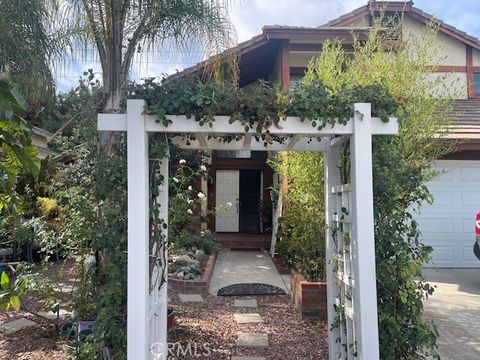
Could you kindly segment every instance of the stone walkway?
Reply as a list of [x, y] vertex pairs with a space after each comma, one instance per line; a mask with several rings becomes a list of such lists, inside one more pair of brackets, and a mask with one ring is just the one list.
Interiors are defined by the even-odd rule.
[[216, 295], [219, 289], [231, 285], [245, 283], [257, 283], [266, 284], [278, 287], [288, 293], [288, 288], [283, 278], [278, 272], [269, 255], [260, 251], [232, 251], [228, 249], [222, 249], [219, 253], [216, 262], [209, 288], [211, 294]]
[[[169, 294], [171, 301], [168, 305], [176, 311], [175, 325], [169, 333], [169, 344], [180, 344], [185, 349], [190, 343], [192, 348], [206, 346], [212, 351], [209, 355], [201, 358], [213, 360], [275, 360], [326, 359], [328, 351], [326, 331], [326, 324], [322, 322], [303, 322], [296, 311], [291, 305], [289, 296], [278, 296], [220, 297], [209, 294], [180, 292], [170, 289]], [[181, 354], [170, 358], [175, 359], [189, 359], [193, 358]]]
[[[280, 276], [269, 255], [260, 251], [232, 251], [225, 249], [219, 252], [209, 286], [209, 294], [191, 293], [170, 291], [171, 304], [179, 314], [175, 321], [176, 325], [169, 335], [169, 341], [181, 344], [193, 340], [197, 344], [203, 341], [213, 348], [209, 359], [236, 360], [267, 360], [326, 359], [325, 324], [302, 323], [296, 311], [291, 305], [289, 295], [261, 296], [216, 296], [219, 289], [230, 285], [259, 283], [277, 287], [289, 294], [289, 276]], [[178, 299], [181, 305], [175, 308]]]

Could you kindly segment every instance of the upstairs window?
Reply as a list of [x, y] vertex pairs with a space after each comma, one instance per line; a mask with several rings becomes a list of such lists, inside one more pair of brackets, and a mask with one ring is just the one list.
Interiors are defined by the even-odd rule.
[[480, 73], [474, 73], [473, 82], [473, 89], [476, 96], [480, 96]]
[[301, 81], [304, 76], [304, 74], [290, 74], [290, 78], [289, 83], [290, 89], [292, 89], [297, 85], [299, 81]]

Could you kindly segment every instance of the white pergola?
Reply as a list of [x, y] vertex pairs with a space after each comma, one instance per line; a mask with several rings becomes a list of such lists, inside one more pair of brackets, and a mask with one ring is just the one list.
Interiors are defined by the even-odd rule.
[[[394, 135], [398, 133], [398, 123], [394, 117], [386, 124], [378, 118], [371, 117], [371, 105], [364, 103], [354, 104], [354, 117], [345, 125], [339, 124], [319, 130], [307, 122], [301, 122], [299, 118], [292, 117], [269, 129], [270, 134], [288, 137], [286, 142], [265, 145], [253, 128], [247, 132], [241, 124], [228, 122], [229, 116], [216, 116], [212, 127], [199, 125], [194, 119], [188, 119], [184, 116], [166, 116], [172, 122], [169, 127], [157, 122], [155, 117], [146, 114], [144, 100], [128, 100], [126, 114], [98, 114], [98, 131], [127, 131], [128, 191], [128, 284], [127, 351], [129, 360], [167, 359], [167, 282], [161, 289], [150, 292], [149, 254], [149, 178], [148, 132], [158, 132], [168, 134], [176, 145], [190, 149], [278, 151], [321, 151], [325, 153], [325, 168], [327, 285], [329, 336], [329, 359], [356, 359], [374, 360], [379, 358], [374, 232], [372, 168], [372, 134]], [[347, 184], [341, 183], [338, 169], [342, 142], [350, 139], [351, 181]], [[159, 192], [163, 219], [168, 220], [168, 159], [162, 159], [162, 169], [165, 181]], [[226, 135], [235, 135], [240, 139], [226, 144], [217, 138]], [[181, 134], [194, 135], [195, 139], [187, 141]], [[337, 320], [338, 325], [332, 331], [329, 326]]]

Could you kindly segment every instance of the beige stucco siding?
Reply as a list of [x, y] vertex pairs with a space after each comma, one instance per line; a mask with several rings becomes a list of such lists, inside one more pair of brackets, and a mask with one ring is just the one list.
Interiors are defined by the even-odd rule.
[[[434, 42], [434, 48], [439, 50], [432, 54], [432, 58], [431, 65], [466, 66], [466, 49], [464, 44], [459, 41], [440, 32], [439, 32]], [[405, 41], [413, 40], [414, 41], [419, 41], [424, 38], [425, 26], [424, 24], [408, 16], [404, 16], [403, 25], [403, 37]]]
[[432, 85], [432, 89], [431, 94], [433, 97], [437, 97], [441, 95], [453, 97], [459, 99], [464, 99], [468, 98], [467, 87], [467, 77], [466, 73], [446, 73], [439, 72], [435, 73], [430, 73], [426, 75], [427, 82]]
[[472, 54], [473, 60], [473, 66], [480, 66], [480, 51], [476, 50], [473, 50]]
[[365, 27], [369, 26], [369, 15], [368, 15], [354, 21], [347, 26], [349, 27]]
[[295, 51], [291, 51], [289, 54], [289, 61], [290, 67], [305, 67], [310, 63], [311, 59], [319, 55], [319, 52], [311, 52]]

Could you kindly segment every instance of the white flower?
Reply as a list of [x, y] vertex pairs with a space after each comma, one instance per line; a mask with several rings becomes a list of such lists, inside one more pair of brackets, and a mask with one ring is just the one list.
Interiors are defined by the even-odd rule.
[[187, 212], [188, 214], [193, 215], [193, 211], [190, 209], [188, 209]]
[[188, 186], [188, 190], [191, 191], [193, 190], [193, 188], [190, 184], [190, 186]]
[[175, 177], [174, 176], [172, 180], [176, 183], [179, 183], [179, 179]]
[[234, 205], [230, 202], [227, 202], [226, 205], [227, 207], [231, 207]]
[[206, 195], [201, 192], [199, 192], [197, 196], [198, 196], [199, 199], [204, 200], [206, 199]]
[[200, 170], [205, 171], [207, 171], [207, 169], [205, 165], [201, 165], [200, 168]]
[[193, 203], [193, 200], [192, 199], [188, 199], [187, 202], [189, 204]]
[[179, 164], [185, 164], [186, 162], [186, 160], [185, 159], [181, 159], [180, 161], [179, 159]]

